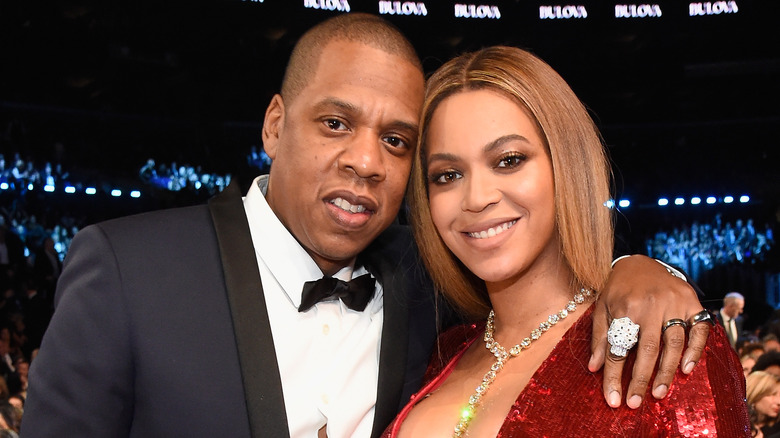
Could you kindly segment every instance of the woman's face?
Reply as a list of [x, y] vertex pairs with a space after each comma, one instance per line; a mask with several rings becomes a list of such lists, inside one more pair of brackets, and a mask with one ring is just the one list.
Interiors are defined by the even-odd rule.
[[771, 393], [762, 398], [755, 403], [755, 408], [758, 413], [771, 418], [777, 417], [777, 416], [780, 411], [780, 383], [774, 385], [774, 387]]
[[473, 272], [488, 283], [511, 281], [534, 267], [548, 266], [546, 262], [559, 262], [555, 221], [554, 188], [552, 164], [535, 123], [524, 109], [508, 98], [494, 91], [479, 90], [458, 93], [443, 100], [433, 113], [426, 139], [427, 151], [429, 198], [433, 221], [448, 248]]

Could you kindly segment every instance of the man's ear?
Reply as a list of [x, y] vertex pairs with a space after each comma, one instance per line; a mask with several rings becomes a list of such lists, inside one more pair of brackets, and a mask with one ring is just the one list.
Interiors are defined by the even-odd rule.
[[265, 151], [272, 160], [276, 159], [276, 154], [278, 146], [284, 126], [284, 116], [285, 114], [284, 103], [281, 95], [275, 94], [266, 110], [263, 124], [262, 133], [263, 147]]

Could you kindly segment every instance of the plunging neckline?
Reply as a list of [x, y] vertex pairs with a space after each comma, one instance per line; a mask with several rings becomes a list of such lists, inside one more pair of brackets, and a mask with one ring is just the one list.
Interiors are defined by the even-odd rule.
[[[390, 436], [397, 437], [401, 427], [411, 411], [417, 404], [424, 400], [439, 388], [450, 376], [459, 362], [472, 345], [483, 337], [485, 324], [483, 322], [474, 336], [463, 344], [461, 350], [456, 353], [434, 379], [427, 384], [416, 394], [412, 398], [399, 414], [393, 426]], [[511, 406], [500, 427], [498, 437], [507, 423], [511, 409], [526, 398], [527, 391], [531, 382], [536, 380], [538, 374], [543, 371], [562, 346], [563, 342], [568, 340], [570, 332], [576, 329], [579, 324], [582, 323], [582, 318], [590, 318], [594, 308], [593, 303], [589, 303], [588, 307], [566, 331], [553, 348], [545, 359], [539, 365], [520, 392]]]

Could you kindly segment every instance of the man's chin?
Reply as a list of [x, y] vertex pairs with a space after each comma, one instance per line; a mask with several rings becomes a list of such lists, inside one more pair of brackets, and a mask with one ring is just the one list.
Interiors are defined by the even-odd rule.
[[308, 251], [312, 258], [324, 273], [331, 274], [352, 263], [358, 255], [367, 248], [373, 239], [366, 240], [362, 237], [359, 242], [355, 242], [354, 239], [338, 239], [320, 247], [328, 250], [314, 252]]

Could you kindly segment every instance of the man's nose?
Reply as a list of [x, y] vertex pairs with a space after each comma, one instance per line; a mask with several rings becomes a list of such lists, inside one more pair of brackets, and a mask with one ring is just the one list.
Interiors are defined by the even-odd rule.
[[351, 140], [341, 155], [339, 161], [339, 168], [353, 172], [362, 179], [371, 179], [377, 181], [385, 180], [386, 175], [386, 171], [384, 159], [385, 147], [381, 142], [378, 135], [370, 130], [364, 130], [357, 133]]

